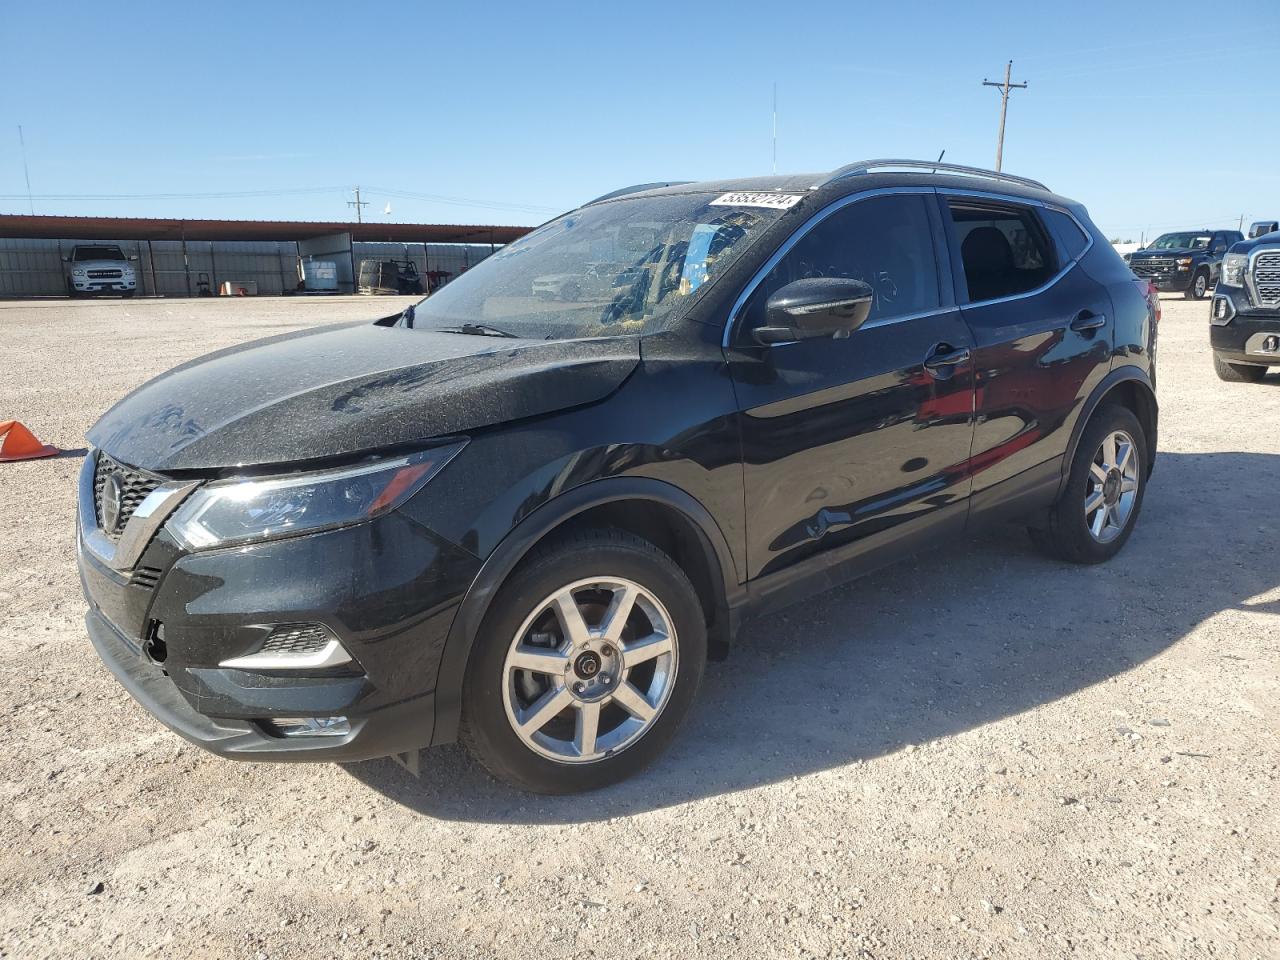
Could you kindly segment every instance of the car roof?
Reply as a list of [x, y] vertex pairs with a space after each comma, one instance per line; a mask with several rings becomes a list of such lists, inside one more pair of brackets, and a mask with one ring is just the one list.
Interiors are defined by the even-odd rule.
[[763, 192], [817, 194], [822, 201], [865, 190], [909, 186], [929, 186], [973, 192], [989, 192], [1070, 206], [1077, 205], [1073, 201], [1054, 193], [1044, 184], [1023, 177], [977, 168], [927, 161], [901, 160], [874, 160], [849, 164], [831, 171], [702, 181], [672, 181], [642, 184], [620, 189], [595, 199], [591, 203], [605, 202], [623, 197], [671, 195], [685, 193]]

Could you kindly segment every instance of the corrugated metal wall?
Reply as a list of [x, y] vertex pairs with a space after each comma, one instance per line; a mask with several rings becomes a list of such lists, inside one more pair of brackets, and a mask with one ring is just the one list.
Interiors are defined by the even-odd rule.
[[[188, 296], [197, 294], [202, 274], [215, 293], [223, 281], [256, 281], [259, 295], [278, 295], [297, 286], [297, 245], [291, 242], [186, 241], [189, 268], [184, 266], [182, 241], [100, 241], [0, 239], [0, 297], [62, 295], [67, 291], [62, 259], [79, 243], [116, 243], [126, 254], [139, 258], [133, 264], [137, 273], [138, 295]], [[361, 259], [414, 259], [420, 271], [443, 270], [455, 276], [484, 259], [492, 251], [488, 245], [430, 244], [424, 244], [356, 243], [352, 246], [357, 270]]]

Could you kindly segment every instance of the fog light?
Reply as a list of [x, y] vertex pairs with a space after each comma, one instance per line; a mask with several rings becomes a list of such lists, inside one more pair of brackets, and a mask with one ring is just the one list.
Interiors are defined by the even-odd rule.
[[1267, 352], [1275, 352], [1280, 351], [1280, 337], [1274, 336], [1268, 336], [1263, 343], [1263, 349]]
[[285, 737], [308, 736], [344, 736], [350, 733], [350, 725], [346, 717], [306, 717], [302, 718], [274, 718], [266, 722], [273, 732]]

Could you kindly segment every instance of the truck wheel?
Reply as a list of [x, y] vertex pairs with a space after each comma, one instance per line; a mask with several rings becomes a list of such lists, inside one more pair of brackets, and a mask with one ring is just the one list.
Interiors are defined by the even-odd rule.
[[1050, 509], [1046, 526], [1028, 528], [1032, 541], [1042, 551], [1055, 558], [1083, 564], [1104, 562], [1119, 552], [1131, 533], [1141, 508], [1147, 476], [1148, 453], [1143, 428], [1134, 413], [1126, 407], [1108, 403], [1094, 414], [1081, 436], [1066, 485], [1057, 501]]
[[689, 710], [699, 686], [707, 654], [705, 615], [692, 583], [673, 560], [648, 541], [618, 529], [598, 528], [579, 531], [539, 548], [521, 563], [499, 590], [477, 636], [464, 679], [461, 742], [494, 776], [527, 791], [563, 795], [600, 788], [628, 777], [655, 758], [669, 742]]
[[1214, 369], [1219, 379], [1228, 382], [1243, 382], [1256, 383], [1263, 380], [1267, 372], [1267, 367], [1263, 366], [1230, 363], [1224, 360], [1215, 352], [1213, 356]]
[[1208, 273], [1203, 270], [1199, 270], [1196, 274], [1191, 284], [1184, 293], [1185, 298], [1191, 300], [1200, 300], [1204, 298], [1208, 292], [1209, 280]]

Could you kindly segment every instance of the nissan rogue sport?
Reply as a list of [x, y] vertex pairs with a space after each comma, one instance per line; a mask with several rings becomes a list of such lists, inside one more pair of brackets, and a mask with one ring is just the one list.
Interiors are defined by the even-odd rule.
[[[93, 428], [79, 492], [79, 560], [93, 645], [127, 690], [171, 729], [219, 755], [240, 760], [349, 761], [392, 755], [416, 765], [420, 748], [461, 739], [493, 774], [528, 790], [570, 793], [627, 777], [662, 751], [691, 707], [707, 660], [727, 656], [742, 618], [793, 603], [906, 555], [999, 520], [1018, 519], [1049, 555], [1089, 564], [1114, 557], [1134, 530], [1156, 450], [1155, 354], [1157, 307], [1149, 282], [1137, 281], [1079, 205], [1028, 179], [936, 163], [877, 160], [818, 175], [636, 186], [601, 197], [538, 228], [395, 318], [286, 334], [214, 353], [171, 370], [123, 398]], [[591, 273], [592, 283], [539, 287], [538, 278]]]

